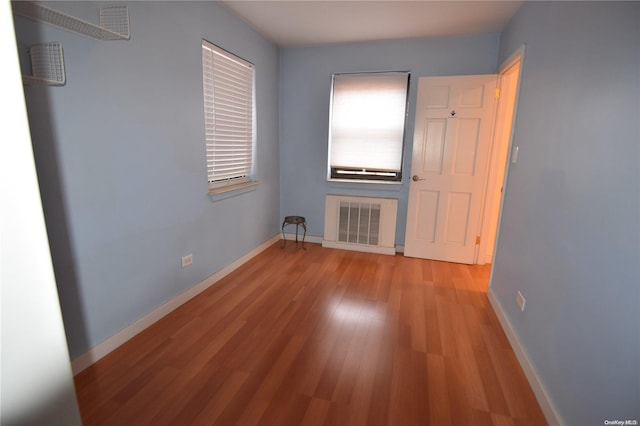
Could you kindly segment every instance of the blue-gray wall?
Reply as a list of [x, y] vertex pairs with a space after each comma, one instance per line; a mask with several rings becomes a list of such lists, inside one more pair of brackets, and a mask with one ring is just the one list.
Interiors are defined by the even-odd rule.
[[[130, 9], [131, 41], [98, 41], [17, 16], [15, 23], [19, 48], [23, 53], [32, 42], [57, 41], [63, 44], [68, 85], [60, 88], [25, 86], [26, 96], [43, 202], [71, 357], [76, 357], [276, 235], [279, 221], [278, 88], [279, 50], [225, 8], [214, 2], [144, 2], [127, 3]], [[240, 195], [219, 200], [208, 197], [205, 161], [201, 48], [202, 37], [254, 63], [257, 70], [257, 176], [262, 184]], [[65, 3], [53, 2], [49, 6], [97, 23], [100, 3], [89, 2]], [[193, 265], [181, 270], [180, 257], [193, 252]]]
[[[408, 182], [398, 186], [326, 183], [328, 106], [332, 73], [408, 69], [413, 76], [404, 157], [404, 175], [409, 174], [417, 77], [490, 73], [523, 42], [527, 44], [514, 143], [520, 147], [519, 162], [510, 168], [492, 284], [493, 291], [566, 424], [602, 424], [605, 419], [640, 419], [640, 289], [640, 56], [640, 9], [638, 3], [526, 3], [500, 38], [494, 34], [466, 37], [362, 43], [301, 48], [279, 50], [216, 2], [130, 2], [132, 41], [99, 42], [21, 18], [15, 20], [20, 51], [36, 41], [60, 41], [64, 45], [68, 84], [61, 88], [29, 87], [25, 89], [46, 219], [71, 356], [76, 357], [278, 233], [279, 218], [289, 213], [307, 215], [311, 235], [323, 235], [324, 196], [329, 192], [398, 198], [400, 207], [396, 243], [404, 244]], [[237, 196], [214, 200], [207, 195], [204, 157], [200, 42], [203, 37], [257, 64], [258, 141], [258, 187]], [[99, 3], [54, 3], [52, 6], [96, 22]], [[528, 298], [525, 312], [518, 311], [514, 300], [518, 289]], [[180, 270], [180, 256], [193, 252], [195, 265]]]
[[[404, 244], [408, 190], [416, 99], [418, 76], [489, 74], [496, 72], [499, 43], [498, 33], [473, 36], [372, 42], [283, 49], [281, 53], [280, 103], [281, 121], [280, 125], [281, 203], [281, 215], [301, 215], [306, 216], [311, 236], [324, 236], [324, 203], [326, 194], [344, 194], [393, 198], [399, 199], [396, 244]], [[389, 71], [406, 70], [411, 72], [408, 119], [406, 123], [403, 172], [405, 176], [401, 185], [327, 182], [327, 151], [331, 78], [334, 73], [378, 71]]]
[[[504, 60], [522, 44], [526, 43], [521, 89], [513, 144], [519, 146], [518, 162], [510, 167], [492, 283], [492, 289], [566, 425], [598, 425], [607, 420], [640, 419], [640, 9], [639, 3], [531, 2], [524, 4], [501, 37], [500, 61]], [[520, 312], [516, 305], [516, 293], [519, 289], [527, 299], [525, 312]]]

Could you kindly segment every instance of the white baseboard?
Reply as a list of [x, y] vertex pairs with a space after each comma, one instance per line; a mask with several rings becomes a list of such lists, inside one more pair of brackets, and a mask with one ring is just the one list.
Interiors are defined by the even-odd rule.
[[391, 255], [395, 255], [396, 251], [395, 247], [375, 247], [362, 245], [342, 243], [333, 241], [322, 240], [322, 246], [326, 248], [331, 248], [364, 252], [380, 254]]
[[545, 387], [540, 380], [538, 375], [533, 365], [530, 361], [527, 355], [504, 312], [502, 306], [490, 287], [487, 295], [490, 303], [493, 308], [521, 366], [525, 374], [549, 425], [556, 426], [564, 425], [552, 401], [549, 397]]
[[281, 234], [278, 234], [259, 246], [217, 272], [206, 278], [194, 286], [123, 329], [107, 339], [87, 352], [74, 359], [71, 364], [73, 374], [76, 375], [123, 344], [130, 339], [200, 293], [254, 257], [277, 241], [281, 239]]
[[[317, 236], [311, 236], [307, 235], [305, 238], [305, 242], [315, 243], [324, 245], [322, 247], [345, 249], [346, 244], [329, 242], [325, 241], [323, 237]], [[358, 250], [359, 251], [363, 251], [375, 253], [389, 254], [394, 255], [398, 253], [404, 253], [404, 245], [396, 245], [394, 250], [390, 248], [384, 248], [380, 251], [379, 249], [366, 250], [368, 249]], [[285, 236], [288, 242], [295, 241], [295, 233], [285, 233]], [[298, 236], [298, 240], [301, 241], [303, 235], [299, 234]], [[355, 248], [351, 248], [356, 246], [348, 245], [350, 250], [355, 250]]]
[[[383, 248], [375, 247], [371, 248], [363, 246], [325, 241], [321, 236], [311, 236], [307, 235], [305, 238], [305, 242], [320, 244], [326, 248], [333, 248], [351, 250], [374, 253], [392, 255], [399, 253], [404, 253], [404, 246], [398, 245], [394, 248], [382, 247]], [[288, 243], [295, 242], [295, 233], [284, 233]], [[299, 242], [303, 239], [300, 233], [297, 238]]]
[[[314, 236], [307, 235], [305, 238], [305, 242], [315, 243], [320, 244], [322, 244], [322, 237]], [[287, 243], [291, 242], [295, 243], [295, 239], [296, 239], [295, 233], [285, 233], [285, 237], [287, 241]], [[298, 241], [301, 242], [302, 240], [303, 234], [299, 233], [298, 236]], [[280, 239], [282, 239], [282, 234], [280, 234]]]

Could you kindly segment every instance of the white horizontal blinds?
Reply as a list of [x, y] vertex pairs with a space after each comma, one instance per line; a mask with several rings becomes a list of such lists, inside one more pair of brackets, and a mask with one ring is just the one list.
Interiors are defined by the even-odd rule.
[[385, 73], [335, 74], [333, 84], [332, 107], [330, 138], [330, 168], [353, 168], [370, 169], [401, 172], [402, 152], [406, 107], [406, 101], [408, 81], [408, 73], [395, 72]]
[[207, 167], [210, 186], [221, 186], [248, 181], [252, 166], [254, 139], [254, 69], [253, 65], [204, 40], [202, 45], [203, 57], [203, 81], [206, 145]]

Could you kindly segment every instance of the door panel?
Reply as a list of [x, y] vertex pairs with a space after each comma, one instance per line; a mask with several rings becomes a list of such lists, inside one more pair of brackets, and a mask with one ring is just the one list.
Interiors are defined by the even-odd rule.
[[414, 143], [411, 175], [417, 179], [410, 182], [405, 252], [405, 256], [418, 257], [464, 263], [474, 263], [476, 252], [476, 237], [479, 231], [495, 102], [494, 93], [496, 75], [481, 75], [479, 76], [427, 77], [419, 78], [418, 97], [414, 134]]
[[416, 237], [421, 240], [427, 242], [435, 242], [436, 221], [439, 201], [439, 192], [435, 191], [420, 191], [418, 194], [417, 208], [421, 215], [421, 220], [416, 222]]
[[433, 84], [429, 92], [425, 94], [425, 106], [429, 108], [447, 108], [449, 104], [450, 88], [448, 85], [440, 86]]
[[478, 146], [480, 131], [480, 119], [459, 119], [455, 122], [458, 126], [454, 143], [455, 145], [454, 168], [453, 173], [457, 175], [474, 175], [476, 162], [476, 155]]
[[485, 88], [486, 87], [474, 84], [469, 85], [461, 87], [461, 92], [459, 108], [482, 108], [485, 94]]
[[447, 208], [445, 215], [445, 234], [444, 241], [449, 244], [464, 245], [466, 240], [468, 223], [471, 201], [471, 194], [467, 193], [450, 192]]
[[441, 174], [442, 170], [443, 156], [445, 144], [445, 140], [447, 121], [446, 119], [427, 119], [425, 125], [427, 129], [424, 152], [422, 159], [422, 164], [421, 171], [426, 174]]

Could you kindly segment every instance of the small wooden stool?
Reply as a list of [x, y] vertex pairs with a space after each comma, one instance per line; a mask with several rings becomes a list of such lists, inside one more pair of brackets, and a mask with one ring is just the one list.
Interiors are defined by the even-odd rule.
[[305, 217], [299, 216], [286, 216], [282, 224], [283, 245], [280, 247], [283, 248], [286, 246], [286, 240], [284, 232], [285, 225], [296, 224], [296, 245], [298, 242], [298, 227], [302, 225], [304, 232], [302, 242], [302, 247], [305, 251], [306, 249], [304, 246], [304, 240], [306, 236], [306, 230], [307, 230]]

